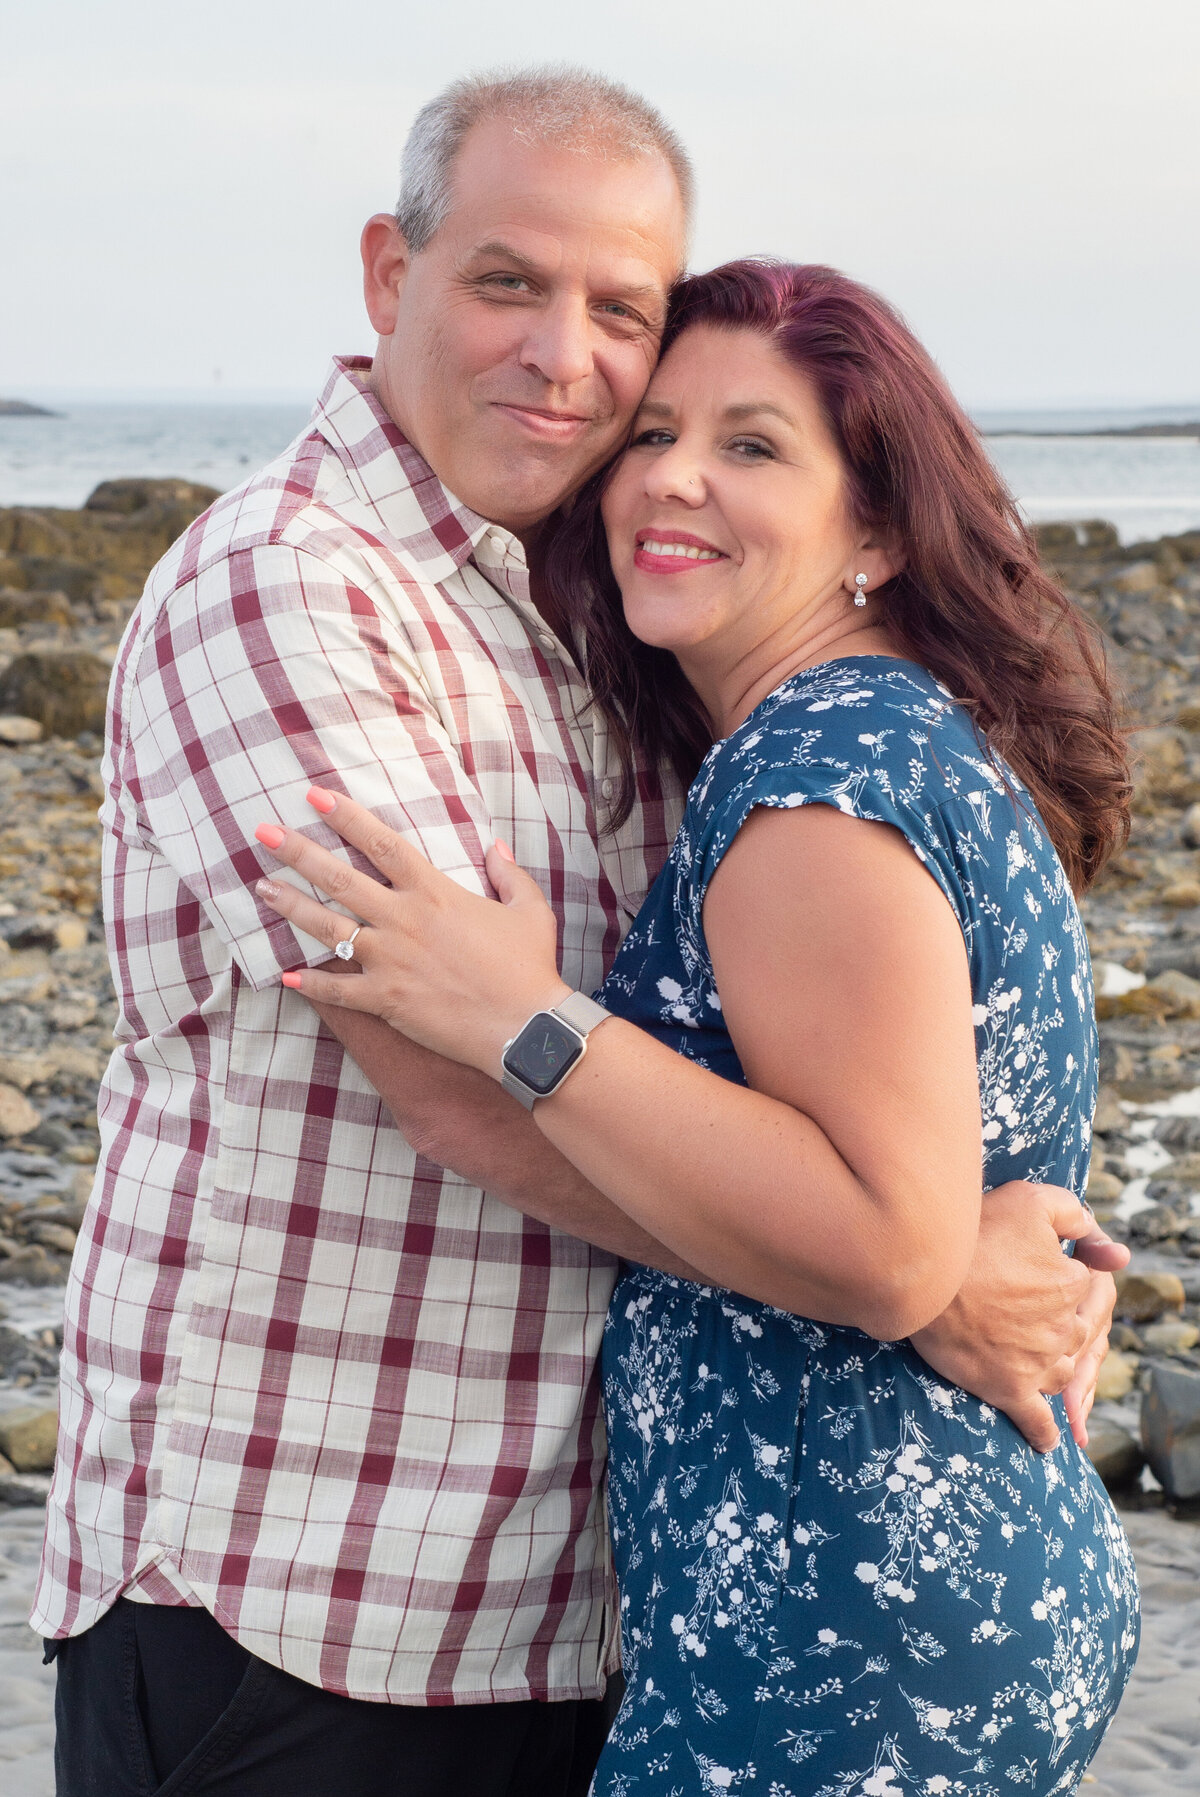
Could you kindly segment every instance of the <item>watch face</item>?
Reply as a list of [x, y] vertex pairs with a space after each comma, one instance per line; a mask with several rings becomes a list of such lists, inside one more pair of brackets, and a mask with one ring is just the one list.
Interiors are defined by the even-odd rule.
[[542, 1012], [531, 1019], [514, 1040], [504, 1056], [504, 1066], [542, 1096], [552, 1091], [565, 1073], [583, 1054], [583, 1046], [580, 1037], [550, 1013]]

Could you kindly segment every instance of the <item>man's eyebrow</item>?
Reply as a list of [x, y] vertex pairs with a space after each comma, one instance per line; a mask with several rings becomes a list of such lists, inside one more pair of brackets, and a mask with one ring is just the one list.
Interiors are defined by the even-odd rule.
[[[532, 275], [541, 275], [545, 272], [535, 261], [502, 240], [491, 240], [476, 246], [470, 253], [468, 261], [490, 258], [503, 260]], [[615, 281], [609, 291], [615, 296], [657, 301], [661, 307], [665, 303], [665, 294], [662, 286], [652, 281], [641, 282], [631, 281]]]
[[485, 257], [498, 258], [512, 263], [531, 274], [540, 273], [536, 262], [501, 240], [491, 240], [475, 247], [469, 256], [472, 260]]

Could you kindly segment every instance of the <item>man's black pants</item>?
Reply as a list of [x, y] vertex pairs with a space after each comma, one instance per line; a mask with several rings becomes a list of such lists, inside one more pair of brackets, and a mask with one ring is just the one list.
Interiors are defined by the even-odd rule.
[[429, 1708], [354, 1700], [320, 1690], [247, 1653], [204, 1609], [148, 1606], [121, 1599], [92, 1629], [75, 1638], [46, 1645], [57, 1666], [56, 1797], [584, 1797], [615, 1706], [600, 1702], [519, 1702]]

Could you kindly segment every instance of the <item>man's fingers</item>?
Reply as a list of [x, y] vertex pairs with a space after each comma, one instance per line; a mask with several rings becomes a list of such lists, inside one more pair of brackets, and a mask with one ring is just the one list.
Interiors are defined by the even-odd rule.
[[1089, 1236], [1096, 1228], [1095, 1220], [1090, 1211], [1077, 1199], [1064, 1189], [1051, 1186], [1038, 1186], [1037, 1190], [1042, 1197], [1046, 1210], [1047, 1217], [1056, 1234], [1062, 1239], [1077, 1239]]
[[1040, 1453], [1050, 1452], [1057, 1446], [1060, 1432], [1049, 1404], [1043, 1396], [1035, 1395], [1026, 1400], [1015, 1401], [1005, 1406], [1005, 1412], [1033, 1448]]
[[1125, 1244], [1114, 1241], [1097, 1226], [1087, 1235], [1076, 1239], [1073, 1258], [1097, 1272], [1112, 1273], [1122, 1270], [1128, 1265], [1131, 1258], [1130, 1250]]

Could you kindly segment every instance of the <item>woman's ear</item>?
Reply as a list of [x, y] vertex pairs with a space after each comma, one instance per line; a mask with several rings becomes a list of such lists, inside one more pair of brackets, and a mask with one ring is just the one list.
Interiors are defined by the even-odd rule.
[[901, 544], [870, 534], [864, 538], [855, 551], [853, 561], [848, 565], [842, 584], [851, 595], [864, 598], [886, 584], [904, 570], [905, 558]]

